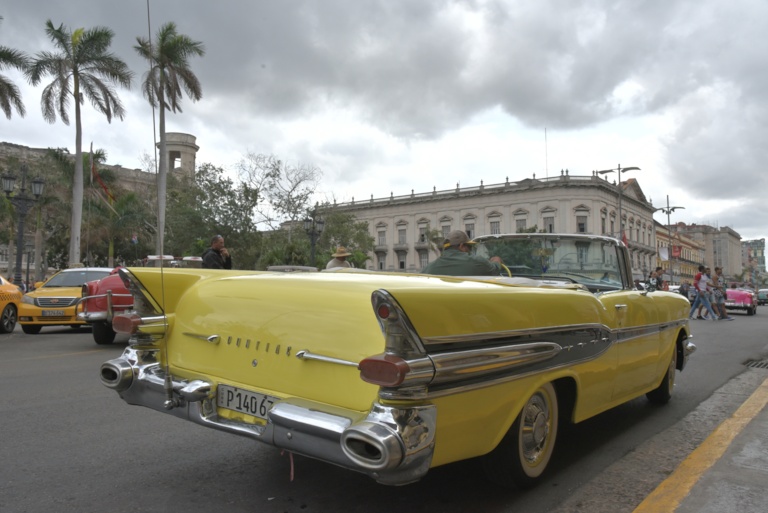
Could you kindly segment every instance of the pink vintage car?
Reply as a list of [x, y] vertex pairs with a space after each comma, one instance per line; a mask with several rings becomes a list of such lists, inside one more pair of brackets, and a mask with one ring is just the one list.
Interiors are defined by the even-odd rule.
[[746, 311], [747, 315], [754, 315], [757, 310], [757, 296], [753, 290], [745, 288], [730, 288], [726, 290], [727, 294], [725, 305], [727, 310], [742, 310]]

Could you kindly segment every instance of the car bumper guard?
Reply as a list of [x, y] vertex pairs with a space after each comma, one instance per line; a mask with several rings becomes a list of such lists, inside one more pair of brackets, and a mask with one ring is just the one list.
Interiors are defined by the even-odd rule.
[[432, 460], [436, 420], [436, 407], [432, 405], [421, 405], [404, 408], [374, 403], [370, 411], [363, 414], [298, 398], [287, 398], [272, 406], [265, 425], [251, 424], [222, 418], [217, 414], [215, 384], [200, 380], [178, 380], [168, 376], [157, 359], [158, 350], [128, 347], [120, 358], [105, 362], [101, 368], [102, 383], [109, 388], [116, 390], [127, 403], [147, 407], [215, 429], [247, 437], [299, 454], [325, 461], [366, 474], [383, 484], [400, 485], [417, 481], [427, 473]]

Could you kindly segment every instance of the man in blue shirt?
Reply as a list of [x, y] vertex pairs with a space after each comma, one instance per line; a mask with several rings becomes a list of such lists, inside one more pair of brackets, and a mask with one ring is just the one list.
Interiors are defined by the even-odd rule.
[[424, 268], [422, 272], [426, 274], [457, 276], [500, 276], [502, 260], [497, 256], [492, 257], [490, 261], [482, 257], [470, 254], [472, 242], [464, 231], [457, 230], [449, 233], [444, 241], [442, 255]]

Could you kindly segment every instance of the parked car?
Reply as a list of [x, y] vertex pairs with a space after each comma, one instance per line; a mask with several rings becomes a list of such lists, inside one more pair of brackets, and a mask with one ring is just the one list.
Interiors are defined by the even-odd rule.
[[758, 306], [759, 305], [763, 305], [768, 304], [768, 289], [759, 289], [757, 295]]
[[757, 295], [753, 290], [745, 288], [728, 288], [726, 291], [727, 296], [725, 304], [727, 310], [741, 310], [746, 311], [747, 315], [754, 315], [757, 310]]
[[21, 290], [15, 285], [4, 278], [0, 277], [0, 333], [12, 333], [17, 323], [19, 306], [22, 296]]
[[582, 235], [516, 234], [479, 237], [475, 246], [476, 254], [500, 256], [514, 276], [456, 277], [351, 270], [282, 273], [196, 269], [131, 268], [118, 270], [134, 297], [133, 310], [113, 317], [114, 330], [132, 337], [122, 356], [101, 365], [101, 381], [128, 402], [366, 474], [382, 484], [397, 485], [420, 480], [430, 468], [481, 456], [488, 478], [503, 485], [525, 487], [535, 484], [548, 467], [562, 422], [580, 422], [641, 395], [660, 405], [670, 401], [677, 370], [682, 370], [695, 346], [689, 342], [688, 301], [677, 293], [633, 290], [629, 250], [615, 238]]
[[115, 314], [124, 312], [133, 308], [133, 297], [129, 292], [118, 273], [120, 267], [116, 267], [109, 275], [97, 280], [89, 281], [82, 285], [82, 291], [78, 307], [77, 318], [82, 321], [92, 326], [92, 335], [95, 342], [100, 345], [110, 344], [114, 341], [116, 334], [112, 328], [112, 320]]
[[[130, 310], [133, 306], [133, 298], [117, 273], [118, 266], [106, 277], [83, 284], [82, 291], [77, 310], [77, 318], [82, 321], [92, 326], [92, 336], [97, 345], [113, 344], [116, 334], [112, 327], [112, 320], [114, 315]], [[148, 265], [155, 267], [168, 267], [201, 268], [202, 257], [175, 257], [168, 255], [150, 255], [147, 259]]]
[[81, 296], [83, 284], [88, 281], [99, 279], [110, 274], [113, 268], [91, 267], [83, 267], [62, 270], [54, 275], [34, 290], [25, 294], [22, 298], [19, 310], [19, 323], [26, 334], [38, 334], [44, 326], [63, 326], [80, 327], [86, 324], [76, 316], [76, 306]]

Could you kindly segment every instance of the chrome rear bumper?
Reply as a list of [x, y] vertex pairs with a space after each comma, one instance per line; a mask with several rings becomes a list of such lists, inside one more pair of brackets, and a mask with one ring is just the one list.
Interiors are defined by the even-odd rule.
[[366, 474], [383, 484], [400, 485], [416, 481], [423, 477], [429, 469], [433, 455], [436, 420], [436, 406], [423, 405], [406, 408], [396, 408], [376, 403], [365, 413], [330, 407], [324, 404], [298, 398], [287, 398], [271, 407], [266, 425], [257, 425], [220, 418], [217, 412], [215, 384], [200, 380], [178, 380], [166, 375], [157, 359], [158, 349], [143, 349], [128, 347], [120, 358], [105, 362], [101, 368], [101, 378], [104, 385], [117, 391], [127, 403], [147, 407], [215, 429], [251, 438], [299, 454], [325, 461]]

